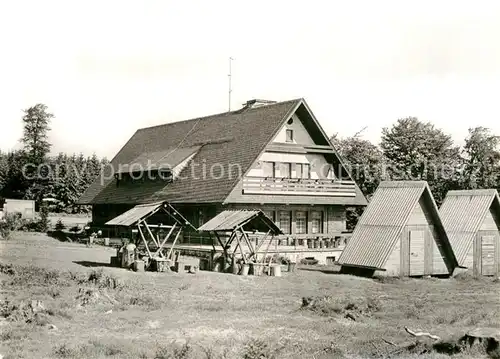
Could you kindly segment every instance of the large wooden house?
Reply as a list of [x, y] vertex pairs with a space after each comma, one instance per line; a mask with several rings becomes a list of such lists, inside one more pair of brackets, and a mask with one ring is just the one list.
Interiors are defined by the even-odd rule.
[[117, 216], [138, 204], [162, 201], [168, 201], [197, 228], [220, 212], [227, 209], [261, 209], [289, 236], [299, 237], [336, 236], [346, 229], [346, 206], [366, 206], [366, 199], [351, 177], [338, 153], [303, 98], [279, 103], [255, 100], [249, 101], [239, 110], [205, 117], [140, 129], [135, 133], [112, 160], [111, 164], [80, 198], [79, 204], [92, 205], [93, 223], [98, 226]]

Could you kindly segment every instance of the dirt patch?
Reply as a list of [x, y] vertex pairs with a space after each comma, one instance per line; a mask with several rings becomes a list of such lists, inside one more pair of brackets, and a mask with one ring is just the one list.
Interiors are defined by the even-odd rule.
[[356, 298], [346, 299], [342, 297], [334, 296], [321, 296], [319, 297], [303, 297], [301, 309], [309, 310], [317, 314], [324, 316], [341, 316], [347, 319], [355, 321], [363, 318], [364, 317], [371, 317], [375, 313], [380, 311], [382, 307], [381, 302], [374, 298]]

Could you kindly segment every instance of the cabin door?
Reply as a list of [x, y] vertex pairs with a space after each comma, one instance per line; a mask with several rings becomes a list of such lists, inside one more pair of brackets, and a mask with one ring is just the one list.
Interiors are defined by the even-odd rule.
[[409, 230], [409, 276], [420, 276], [424, 275], [425, 263], [425, 230]]
[[480, 252], [480, 262], [481, 274], [487, 276], [495, 274], [495, 239], [496, 239], [494, 235], [482, 235], [480, 238], [481, 251]]

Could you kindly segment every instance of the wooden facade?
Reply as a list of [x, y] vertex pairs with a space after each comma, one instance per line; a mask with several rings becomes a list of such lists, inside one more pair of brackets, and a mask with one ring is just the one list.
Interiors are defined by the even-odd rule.
[[377, 275], [388, 276], [416, 276], [447, 275], [449, 272], [445, 260], [445, 254], [440, 243], [432, 215], [429, 214], [423, 199], [421, 198], [411, 213], [407, 223], [405, 224], [397, 241], [386, 263], [384, 270], [375, 272]]
[[422, 181], [388, 181], [380, 184], [371, 201], [357, 225], [350, 240], [339, 259], [343, 272], [369, 275], [390, 276], [408, 276], [412, 277], [450, 275], [453, 271], [457, 264], [442, 223], [440, 219], [438, 210], [427, 183]]
[[476, 276], [500, 276], [500, 203], [496, 190], [471, 190], [467, 191], [450, 191], [445, 199], [440, 211], [453, 248], [457, 255], [460, 267], [472, 272]]

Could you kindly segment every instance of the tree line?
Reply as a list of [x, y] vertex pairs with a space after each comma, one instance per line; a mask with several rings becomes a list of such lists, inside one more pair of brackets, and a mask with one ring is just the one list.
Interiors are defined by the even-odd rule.
[[[398, 119], [391, 127], [383, 128], [380, 144], [374, 144], [357, 134], [349, 137], [332, 136], [332, 140], [359, 187], [368, 199], [372, 196], [381, 180], [424, 180], [428, 183], [439, 206], [449, 190], [464, 189], [493, 188], [500, 189], [500, 154], [499, 150], [500, 138], [485, 127], [470, 128], [463, 146], [457, 146], [450, 135], [428, 122], [423, 122], [414, 117]], [[68, 154], [60, 153], [55, 156], [49, 156], [51, 145], [49, 139], [50, 123], [54, 116], [44, 104], [38, 104], [25, 110], [22, 119], [23, 126], [22, 149], [5, 153], [0, 152], [0, 198], [26, 199], [35, 200], [37, 205], [47, 204], [52, 212], [78, 213], [89, 211], [88, 207], [74, 205], [78, 199], [100, 173], [102, 167], [108, 163], [107, 158], [99, 158], [95, 154], [87, 157], [82, 154]], [[348, 225], [352, 229], [363, 210], [359, 208], [348, 209]]]
[[[428, 122], [423, 122], [414, 117], [398, 119], [391, 127], [383, 128], [380, 144], [376, 145], [358, 135], [341, 138], [335, 134], [332, 138], [333, 142], [360, 188], [369, 200], [382, 180], [423, 180], [428, 182], [438, 206], [441, 204], [449, 190], [483, 189], [488, 188], [500, 189], [500, 154], [499, 150], [500, 136], [494, 135], [489, 128], [481, 127], [470, 128], [462, 146], [455, 145], [451, 136]], [[352, 229], [362, 212], [360, 208], [350, 208], [348, 212], [348, 226]]]
[[43, 204], [52, 212], [80, 213], [89, 211], [89, 207], [74, 205], [78, 199], [100, 173], [102, 167], [108, 163], [107, 158], [100, 158], [95, 154], [88, 156], [81, 154], [70, 154], [60, 153], [55, 156], [49, 156], [51, 145], [49, 141], [50, 122], [54, 117], [45, 104], [38, 104], [25, 110], [22, 118], [23, 128], [23, 134], [20, 140], [22, 149], [5, 153], [0, 151], [0, 200], [4, 198], [34, 200], [38, 209]]

